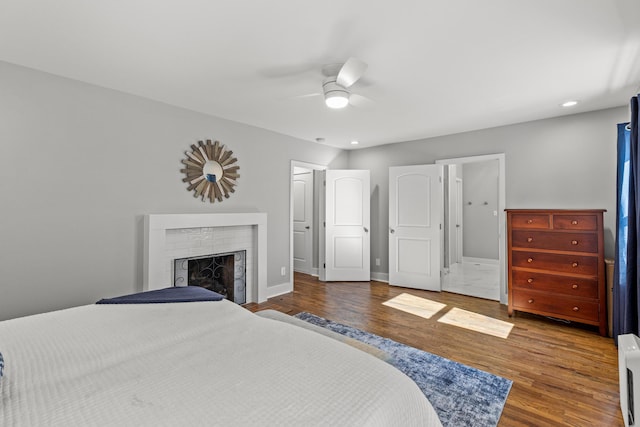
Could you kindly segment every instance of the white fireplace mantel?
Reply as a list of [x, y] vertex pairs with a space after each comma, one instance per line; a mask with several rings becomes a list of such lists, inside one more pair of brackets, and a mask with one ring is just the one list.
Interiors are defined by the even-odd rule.
[[267, 214], [259, 212], [251, 213], [224, 213], [202, 214], [153, 214], [145, 215], [143, 290], [149, 290], [172, 286], [171, 279], [164, 274], [166, 259], [165, 255], [167, 230], [214, 227], [255, 226], [255, 256], [256, 272], [253, 276], [253, 283], [247, 283], [247, 302], [263, 302], [267, 300]]

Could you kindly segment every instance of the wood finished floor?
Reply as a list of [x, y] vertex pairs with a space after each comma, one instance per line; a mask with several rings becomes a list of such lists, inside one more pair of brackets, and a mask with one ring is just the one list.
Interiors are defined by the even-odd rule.
[[[264, 303], [245, 305], [250, 310], [275, 309], [292, 315], [304, 311], [335, 321], [353, 326], [512, 380], [513, 384], [498, 426], [624, 426], [619, 404], [617, 351], [612, 339], [599, 336], [595, 327], [572, 324], [568, 325], [541, 317], [520, 313], [509, 319], [506, 307], [497, 302], [445, 292], [439, 293], [395, 287], [379, 282], [320, 282], [312, 276], [296, 273], [294, 291], [271, 299]], [[514, 327], [506, 340], [437, 322], [452, 306], [513, 323]], [[448, 305], [429, 320], [381, 305], [385, 301], [404, 292]]]

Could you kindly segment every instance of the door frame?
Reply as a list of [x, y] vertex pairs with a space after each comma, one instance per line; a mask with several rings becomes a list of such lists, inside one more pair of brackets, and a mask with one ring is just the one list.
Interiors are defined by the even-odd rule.
[[[327, 170], [327, 165], [316, 164], [312, 163], [294, 160], [291, 160], [290, 165], [290, 185], [289, 194], [290, 198], [289, 221], [290, 246], [289, 250], [290, 254], [289, 265], [288, 269], [290, 274], [289, 276], [291, 289], [293, 290], [294, 280], [294, 272], [293, 268], [294, 264], [294, 220], [294, 172], [296, 167], [308, 169], [313, 171], [316, 170]], [[315, 184], [314, 186], [314, 199], [315, 197]], [[314, 207], [314, 215], [316, 209]], [[312, 270], [313, 272], [313, 265]]]
[[505, 157], [504, 153], [491, 154], [465, 157], [444, 159], [436, 160], [436, 164], [460, 164], [498, 160], [498, 168], [499, 172], [498, 179], [498, 243], [499, 247], [500, 299], [501, 304], [507, 304], [508, 300], [508, 293], [506, 279], [506, 242], [505, 225], [506, 217], [505, 213], [506, 203], [506, 178]]

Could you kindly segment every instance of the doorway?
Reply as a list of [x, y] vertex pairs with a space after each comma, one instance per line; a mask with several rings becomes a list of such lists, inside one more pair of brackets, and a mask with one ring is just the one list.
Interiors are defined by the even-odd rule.
[[[320, 190], [319, 185], [320, 181], [318, 177], [321, 172], [327, 169], [328, 166], [292, 160], [291, 162], [290, 181], [290, 265], [292, 273], [289, 278], [293, 290], [294, 278], [293, 271], [301, 271], [318, 277], [318, 253], [319, 239], [318, 235], [320, 227], [318, 221], [319, 198]], [[302, 199], [306, 197], [310, 189], [311, 195], [311, 212], [307, 211], [302, 215], [301, 209], [309, 209], [309, 200], [302, 202]], [[297, 178], [307, 173], [311, 175], [310, 179], [311, 183], [302, 184]], [[307, 234], [304, 239], [295, 230], [302, 228]], [[311, 220], [303, 223], [299, 221], [303, 216]], [[301, 266], [302, 257], [308, 258], [306, 262]], [[305, 203], [302, 208], [299, 203]]]
[[313, 266], [313, 234], [317, 227], [314, 226], [314, 181], [313, 170], [306, 168], [294, 167], [292, 186], [293, 198], [293, 271], [307, 274], [311, 274]]
[[[291, 160], [290, 183], [290, 266], [291, 270], [290, 283], [293, 289], [295, 270], [317, 276], [322, 280], [335, 281], [370, 281], [370, 240], [369, 236], [370, 222], [370, 172], [366, 170], [327, 170], [326, 166]], [[312, 203], [306, 202], [310, 189], [312, 193]]]
[[[505, 157], [503, 153], [478, 156], [437, 160], [436, 163], [447, 165], [445, 189], [443, 245], [444, 249], [443, 270], [443, 290], [469, 295], [498, 300], [503, 304], [507, 304], [505, 236], [504, 230], [505, 222], [504, 210], [506, 205], [505, 176]], [[468, 173], [465, 178], [465, 167]]]

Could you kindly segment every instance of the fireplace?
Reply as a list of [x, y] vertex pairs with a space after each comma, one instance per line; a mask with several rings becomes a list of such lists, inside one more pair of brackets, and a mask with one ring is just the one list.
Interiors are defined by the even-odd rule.
[[[246, 250], [246, 302], [265, 302], [270, 294], [267, 288], [267, 214], [259, 212], [244, 213], [184, 214], [149, 214], [144, 216], [143, 291], [166, 288], [174, 285], [174, 260], [190, 257], [200, 257], [214, 253], [223, 253]], [[283, 290], [278, 289], [278, 294], [290, 291], [290, 286]]]
[[246, 304], [246, 251], [240, 251], [177, 259], [174, 260], [174, 286], [199, 286], [221, 294], [227, 299], [238, 304]]

